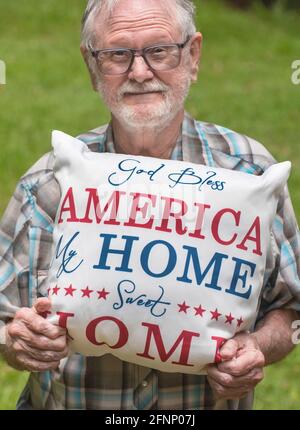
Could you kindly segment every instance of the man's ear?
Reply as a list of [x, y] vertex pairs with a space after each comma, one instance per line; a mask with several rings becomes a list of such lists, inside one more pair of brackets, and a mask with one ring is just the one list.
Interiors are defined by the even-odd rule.
[[201, 56], [202, 42], [203, 38], [201, 33], [197, 32], [192, 38], [192, 41], [190, 46], [191, 64], [191, 77], [193, 82], [196, 82], [198, 77], [199, 67]]
[[88, 69], [91, 81], [94, 91], [98, 92], [98, 77], [94, 70], [91, 67], [89, 61], [89, 56], [91, 56], [91, 55], [88, 49], [84, 46], [80, 46], [80, 50], [84, 60]]

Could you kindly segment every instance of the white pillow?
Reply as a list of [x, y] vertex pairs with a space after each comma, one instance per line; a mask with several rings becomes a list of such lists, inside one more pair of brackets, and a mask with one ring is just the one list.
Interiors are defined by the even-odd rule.
[[49, 295], [53, 304], [51, 320], [68, 329], [72, 350], [88, 356], [99, 356], [110, 353], [123, 360], [164, 371], [201, 374], [208, 363], [218, 361], [218, 351], [222, 343], [238, 332], [251, 329], [256, 319], [263, 281], [267, 250], [270, 245], [271, 229], [279, 196], [285, 186], [290, 170], [290, 163], [286, 162], [271, 166], [262, 176], [258, 176], [186, 162], [120, 154], [91, 152], [83, 142], [55, 130], [52, 138], [55, 156], [55, 172], [62, 194], [54, 230], [53, 259], [48, 278]]

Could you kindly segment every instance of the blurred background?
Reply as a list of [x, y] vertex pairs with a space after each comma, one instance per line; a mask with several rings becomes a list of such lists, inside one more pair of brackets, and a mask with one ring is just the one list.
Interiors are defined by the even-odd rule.
[[[292, 67], [296, 60], [300, 60], [300, 0], [194, 0], [198, 7], [198, 29], [203, 32], [204, 40], [201, 72], [198, 83], [193, 85], [186, 109], [198, 119], [219, 124], [250, 136], [263, 143], [279, 161], [292, 160], [293, 170], [289, 183], [290, 190], [298, 221], [300, 216], [300, 76]], [[6, 63], [6, 85], [0, 85], [0, 217], [3, 212], [20, 176], [44, 153], [50, 150], [50, 134], [52, 129], [59, 129], [74, 136], [107, 122], [109, 115], [96, 94], [92, 92], [87, 72], [79, 51], [81, 17], [87, 0], [20, 0], [14, 1], [0, 0], [0, 59]], [[255, 409], [300, 409], [300, 349], [296, 348], [285, 360], [266, 369], [265, 379], [256, 389]], [[7, 366], [0, 358], [0, 409], [13, 409], [27, 378], [26, 372], [17, 372]]]

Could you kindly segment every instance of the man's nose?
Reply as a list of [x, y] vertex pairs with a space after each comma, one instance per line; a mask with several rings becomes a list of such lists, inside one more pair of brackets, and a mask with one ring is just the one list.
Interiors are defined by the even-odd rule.
[[152, 79], [154, 75], [152, 71], [149, 67], [146, 62], [142, 56], [134, 56], [134, 61], [129, 72], [128, 78], [132, 80], [134, 80], [139, 83], [143, 83], [145, 81]]

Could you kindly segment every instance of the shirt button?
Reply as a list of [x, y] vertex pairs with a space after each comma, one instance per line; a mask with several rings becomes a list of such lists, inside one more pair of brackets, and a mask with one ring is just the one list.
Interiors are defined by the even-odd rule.
[[143, 382], [142, 380], [142, 385], [145, 389], [148, 385], [148, 382], [145, 380]]

